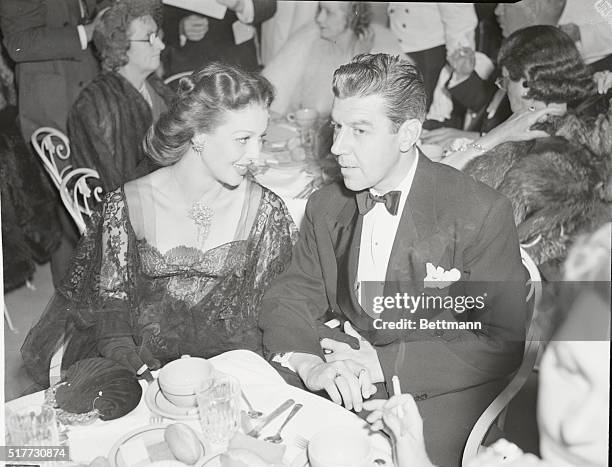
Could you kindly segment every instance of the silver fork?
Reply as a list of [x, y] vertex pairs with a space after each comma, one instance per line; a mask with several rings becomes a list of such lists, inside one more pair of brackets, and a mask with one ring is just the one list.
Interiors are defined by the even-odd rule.
[[294, 444], [300, 449], [307, 449], [309, 441], [305, 438], [301, 436], [298, 435], [295, 439]]

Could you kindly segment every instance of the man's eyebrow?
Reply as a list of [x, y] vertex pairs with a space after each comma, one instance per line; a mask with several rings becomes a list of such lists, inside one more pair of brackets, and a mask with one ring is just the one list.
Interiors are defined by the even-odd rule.
[[349, 125], [352, 126], [364, 126], [373, 127], [373, 123], [371, 121], [367, 120], [355, 120], [353, 121], [349, 121]]

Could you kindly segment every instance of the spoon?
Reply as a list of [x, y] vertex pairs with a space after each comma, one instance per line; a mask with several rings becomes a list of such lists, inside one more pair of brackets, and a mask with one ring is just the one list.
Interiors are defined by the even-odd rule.
[[262, 412], [254, 410], [253, 406], [251, 404], [247, 398], [243, 391], [241, 391], [241, 393], [242, 397], [246, 404], [248, 408], [248, 412], [247, 412], [250, 418], [255, 419], [256, 419], [262, 416], [263, 414]]
[[286, 425], [297, 413], [301, 409], [303, 405], [299, 403], [295, 405], [278, 430], [274, 435], [266, 437], [264, 440], [271, 443], [278, 444], [282, 442], [283, 440], [281, 436], [282, 431]]

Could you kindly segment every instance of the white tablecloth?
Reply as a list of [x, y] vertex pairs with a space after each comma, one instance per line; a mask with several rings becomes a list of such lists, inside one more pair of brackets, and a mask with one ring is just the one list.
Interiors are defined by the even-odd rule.
[[[335, 425], [359, 427], [369, 434], [367, 423], [351, 412], [327, 400], [289, 385], [279, 375], [264, 359], [252, 352], [244, 350], [235, 350], [210, 359], [215, 369], [237, 377], [245, 394], [257, 410], [268, 413], [290, 397], [304, 406], [282, 432], [287, 445], [286, 459], [292, 460], [300, 454], [300, 450], [294, 443], [297, 435], [309, 439], [317, 432], [326, 427]], [[98, 456], [107, 456], [114, 444], [126, 434], [139, 427], [148, 425], [151, 412], [145, 402], [143, 397], [137, 407], [130, 413], [119, 419], [106, 422], [99, 420], [90, 425], [71, 427], [69, 433], [71, 457], [74, 461], [86, 463]], [[8, 402], [6, 405], [9, 409], [42, 404], [44, 397], [43, 391]], [[390, 447], [386, 438], [378, 433], [371, 435], [372, 445], [390, 454]], [[274, 433], [286, 416], [287, 412], [271, 423], [262, 431], [262, 438]], [[199, 421], [187, 421], [181, 423], [186, 423], [199, 432]], [[143, 388], [143, 396], [147, 386], [147, 382], [141, 381]]]

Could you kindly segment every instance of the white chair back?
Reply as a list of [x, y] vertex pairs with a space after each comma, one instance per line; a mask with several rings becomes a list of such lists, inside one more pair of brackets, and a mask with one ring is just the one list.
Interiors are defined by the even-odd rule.
[[[55, 128], [47, 127], [42, 127], [35, 130], [31, 137], [31, 142], [42, 162], [47, 172], [58, 190], [60, 187], [62, 178], [67, 171], [71, 170], [72, 166], [68, 163], [70, 156], [70, 147], [68, 137], [63, 133]], [[62, 161], [66, 164], [57, 164]]]
[[538, 326], [536, 322], [542, 295], [542, 283], [540, 273], [535, 263], [526, 251], [521, 246], [520, 251], [523, 264], [531, 277], [527, 283], [528, 291], [527, 302], [533, 297], [534, 303], [532, 316], [527, 329], [523, 360], [518, 369], [508, 384], [483, 412], [472, 429], [463, 452], [462, 465], [466, 466], [469, 461], [477, 455], [481, 448], [485, 437], [491, 426], [521, 389], [534, 369], [538, 356], [540, 345]]
[[86, 224], [83, 215], [91, 216], [92, 212], [91, 200], [92, 196], [96, 203], [101, 201], [103, 191], [101, 186], [95, 186], [92, 190], [86, 181], [90, 178], [99, 179], [97, 170], [86, 168], [76, 168], [66, 173], [62, 179], [59, 192], [64, 205], [71, 215], [82, 235], [86, 232]]
[[86, 233], [86, 225], [83, 215], [90, 216], [92, 212], [91, 207], [91, 197], [97, 202], [101, 201], [103, 191], [101, 187], [90, 188], [87, 182], [90, 178], [99, 179], [99, 174], [95, 169], [85, 168], [79, 168], [73, 169], [70, 160], [71, 151], [68, 137], [59, 130], [49, 127], [41, 127], [32, 134], [31, 141], [46, 170], [59, 192], [62, 202], [74, 221], [81, 234]]

